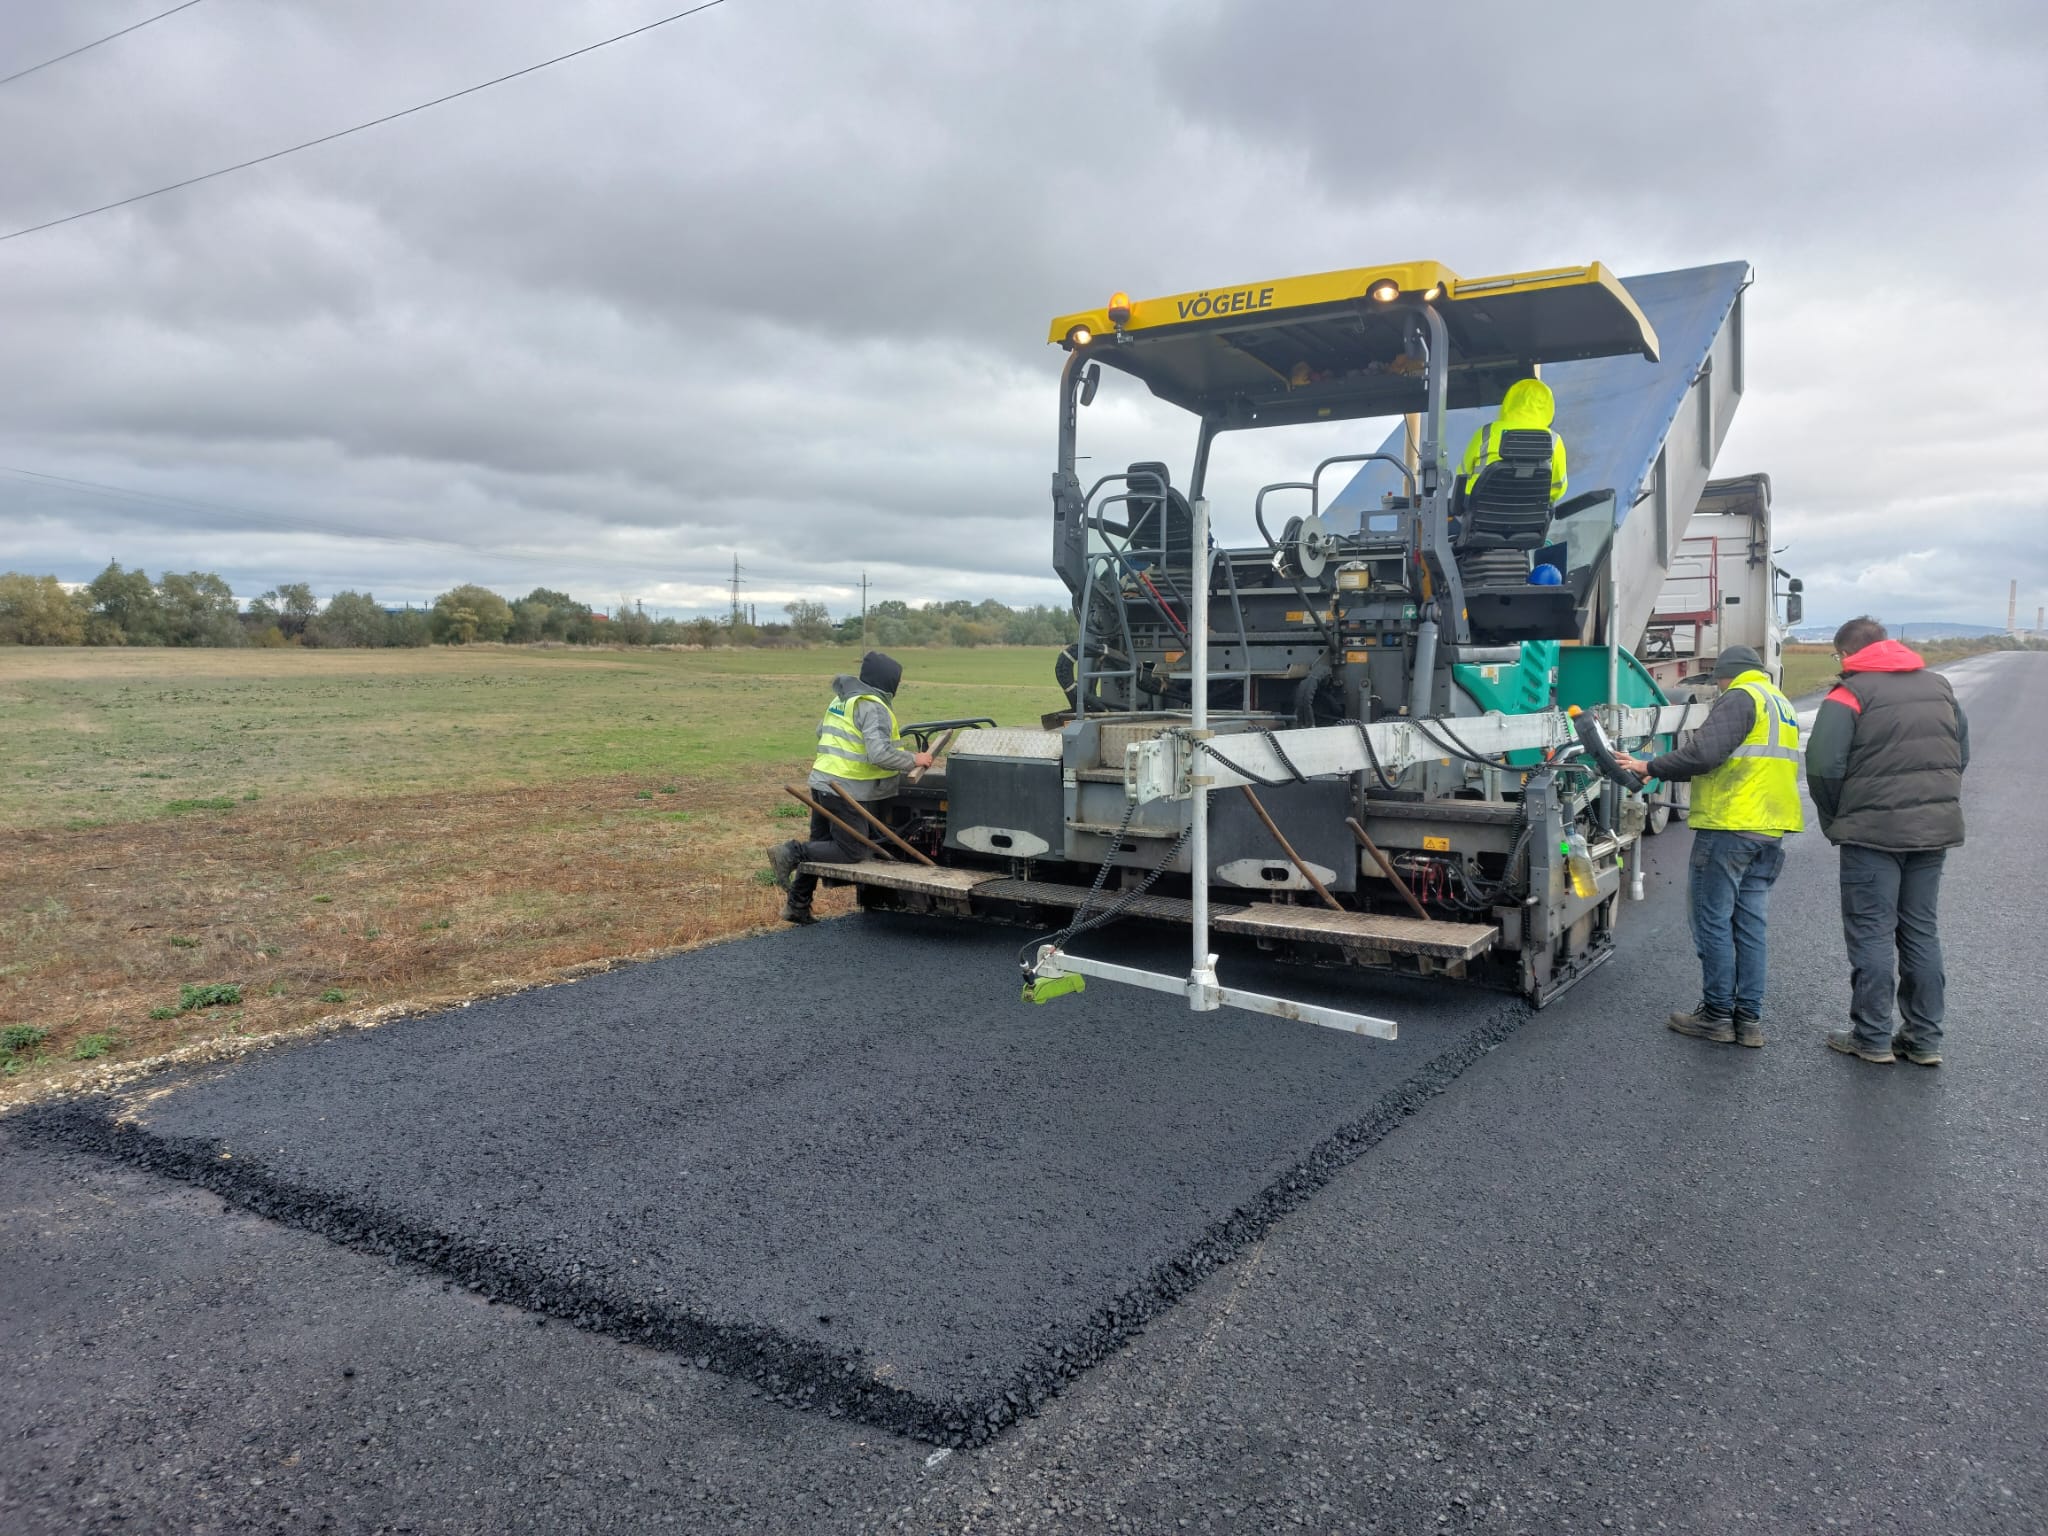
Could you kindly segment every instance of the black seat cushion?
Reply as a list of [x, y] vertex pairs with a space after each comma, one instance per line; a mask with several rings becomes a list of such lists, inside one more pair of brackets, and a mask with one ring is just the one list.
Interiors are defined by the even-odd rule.
[[[1192, 533], [1192, 512], [1184, 493], [1172, 487], [1167, 466], [1163, 462], [1147, 461], [1130, 464], [1127, 490], [1131, 499], [1127, 504], [1130, 546], [1135, 551], [1167, 549], [1171, 563], [1182, 566], [1188, 562]], [[1159, 493], [1164, 490], [1165, 516], [1162, 524]]]
[[1547, 429], [1514, 429], [1499, 434], [1500, 457], [1482, 468], [1463, 493], [1455, 545], [1461, 553], [1501, 549], [1532, 551], [1545, 544], [1551, 519], [1551, 468], [1553, 437]]

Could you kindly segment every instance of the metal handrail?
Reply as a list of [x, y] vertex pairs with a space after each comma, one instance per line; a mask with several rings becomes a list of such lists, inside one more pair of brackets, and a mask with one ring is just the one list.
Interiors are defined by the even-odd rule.
[[[1127, 577], [1142, 577], [1143, 569], [1135, 562], [1149, 558], [1157, 561], [1152, 568], [1190, 617], [1194, 608], [1170, 570], [1170, 481], [1155, 472], [1123, 472], [1106, 473], [1090, 486], [1083, 500], [1084, 571], [1075, 658], [1075, 693], [1077, 713], [1086, 714], [1089, 685], [1106, 677], [1128, 678], [1134, 706], [1139, 669], [1128, 604], [1118, 580], [1115, 610], [1128, 667], [1090, 669], [1088, 651], [1093, 630], [1098, 567], [1107, 575], [1112, 569]], [[1129, 526], [1114, 529], [1104, 520], [1107, 507], [1142, 500], [1159, 507], [1159, 545], [1141, 547], [1132, 542]], [[1211, 675], [1218, 680], [1239, 680], [1243, 684], [1245, 708], [1250, 709], [1253, 678], [1245, 616], [1233, 565], [1225, 561], [1244, 669]], [[1150, 581], [1140, 579], [1136, 584], [1153, 611], [1192, 642], [1189, 626], [1177, 618]], [[1203, 584], [1212, 588], [1217, 551], [1211, 547]], [[1088, 534], [1100, 534], [1104, 549], [1088, 548]], [[1104, 497], [1101, 492], [1114, 484], [1125, 487], [1120, 494]]]
[[1261, 488], [1255, 499], [1254, 514], [1257, 527], [1272, 553], [1279, 555], [1279, 546], [1264, 522], [1263, 505], [1267, 495], [1275, 491], [1292, 490], [1305, 490], [1311, 492], [1311, 508], [1314, 513], [1315, 486], [1313, 482], [1276, 482]]
[[1411, 504], [1418, 500], [1416, 475], [1404, 460], [1383, 452], [1335, 456], [1323, 460], [1317, 467], [1309, 485], [1312, 497], [1312, 512], [1320, 516], [1319, 484], [1321, 475], [1328, 467], [1338, 464], [1382, 461], [1392, 464], [1401, 472], [1407, 484]]
[[[1280, 490], [1307, 490], [1311, 493], [1313, 517], [1315, 490], [1314, 482], [1276, 482], [1261, 489], [1255, 500], [1255, 521], [1272, 554], [1275, 574], [1283, 576], [1304, 606], [1304, 611], [1313, 618], [1318, 630], [1333, 653], [1338, 649], [1336, 635], [1324, 621], [1316, 604], [1309, 596], [1299, 580], [1287, 574], [1282, 565], [1283, 555], [1279, 544], [1272, 536], [1263, 519], [1263, 502], [1269, 493]], [[1248, 710], [1250, 690], [1247, 686], [1246, 694]]]

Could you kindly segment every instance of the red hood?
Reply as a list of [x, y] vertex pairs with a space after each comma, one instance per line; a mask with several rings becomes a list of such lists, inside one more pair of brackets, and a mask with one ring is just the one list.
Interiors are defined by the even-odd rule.
[[1925, 663], [1921, 657], [1901, 642], [1888, 639], [1866, 646], [1843, 660], [1842, 668], [1844, 673], [1897, 673], [1924, 669]]

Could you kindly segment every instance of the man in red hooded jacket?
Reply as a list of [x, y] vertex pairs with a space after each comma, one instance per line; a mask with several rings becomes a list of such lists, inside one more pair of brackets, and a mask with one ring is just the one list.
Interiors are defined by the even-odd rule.
[[[1824, 834], [1840, 849], [1841, 908], [1852, 973], [1851, 1029], [1828, 1034], [1830, 1048], [1875, 1064], [1892, 1063], [1899, 1054], [1919, 1065], [1939, 1065], [1945, 1007], [1945, 978], [1937, 928], [1938, 894], [1947, 849], [1965, 841], [1960, 787], [1969, 756], [1967, 721], [1945, 676], [1927, 670], [1921, 657], [1888, 635], [1876, 620], [1861, 616], [1840, 627], [1833, 642], [1843, 669], [1840, 683], [1825, 697], [1806, 745], [1807, 779]], [[1902, 1023], [1893, 1033], [1894, 999]]]

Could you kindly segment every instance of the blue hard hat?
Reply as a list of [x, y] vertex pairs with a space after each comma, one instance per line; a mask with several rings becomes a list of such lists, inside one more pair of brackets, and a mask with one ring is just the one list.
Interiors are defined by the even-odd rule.
[[1560, 586], [1564, 583], [1562, 573], [1555, 565], [1539, 564], [1534, 567], [1527, 579], [1528, 584], [1549, 587]]

